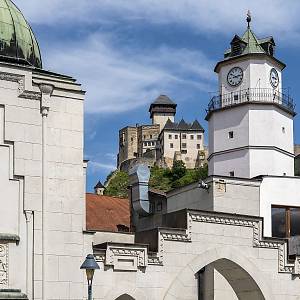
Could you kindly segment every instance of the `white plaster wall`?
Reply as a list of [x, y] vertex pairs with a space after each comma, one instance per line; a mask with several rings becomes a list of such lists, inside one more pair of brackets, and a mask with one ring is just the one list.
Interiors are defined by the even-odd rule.
[[264, 236], [271, 236], [272, 232], [271, 219], [271, 205], [296, 206], [300, 206], [300, 192], [299, 194], [300, 186], [300, 177], [271, 177], [264, 177], [261, 185], [260, 192], [260, 214], [264, 219]]
[[249, 149], [250, 165], [250, 178], [261, 175], [294, 176], [294, 158], [285, 154], [275, 150], [265, 149]]
[[284, 150], [292, 154], [294, 150], [293, 127], [293, 117], [289, 114], [276, 107], [267, 105], [262, 106], [258, 105], [250, 105], [249, 110], [249, 144], [255, 146], [274, 146]]
[[[239, 147], [245, 146], [249, 144], [249, 117], [248, 106], [243, 106], [233, 107], [229, 109], [213, 113], [209, 120], [209, 153], [211, 154], [217, 152]], [[234, 138], [230, 139], [228, 134], [232, 130], [234, 134]]]
[[230, 172], [234, 171], [234, 177], [249, 178], [250, 171], [249, 158], [249, 150], [240, 150], [238, 151], [230, 152], [218, 155], [215, 155], [209, 159], [209, 175], [217, 175], [230, 176]]

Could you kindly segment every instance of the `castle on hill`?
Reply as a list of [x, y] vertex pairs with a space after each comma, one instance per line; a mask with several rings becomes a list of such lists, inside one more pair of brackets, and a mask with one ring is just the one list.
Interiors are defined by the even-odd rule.
[[118, 169], [126, 171], [133, 165], [143, 162], [149, 165], [158, 165], [162, 167], [172, 167], [174, 160], [182, 160], [185, 164], [187, 168], [196, 168], [204, 165], [206, 158], [206, 149], [204, 143], [204, 129], [196, 119], [193, 123], [188, 123], [183, 119], [177, 123], [175, 119], [177, 104], [172, 101], [167, 95], [160, 95], [150, 106], [149, 111], [152, 124], [146, 125], [141, 125], [129, 126], [122, 128], [119, 132], [119, 142]]

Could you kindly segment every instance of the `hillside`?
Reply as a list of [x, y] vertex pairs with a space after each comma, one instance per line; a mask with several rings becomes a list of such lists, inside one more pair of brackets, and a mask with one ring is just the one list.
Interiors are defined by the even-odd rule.
[[[186, 169], [183, 162], [179, 161], [176, 161], [171, 169], [165, 169], [157, 167], [151, 167], [151, 175], [149, 184], [151, 188], [158, 189], [165, 192], [169, 191], [175, 188], [181, 187], [200, 180], [206, 178], [208, 174], [208, 168], [206, 164], [203, 168], [193, 169]], [[110, 174], [107, 178], [107, 185], [105, 193], [107, 195], [121, 197], [128, 197], [128, 193], [127, 188], [129, 184], [129, 177], [127, 173], [120, 171], [116, 171]]]

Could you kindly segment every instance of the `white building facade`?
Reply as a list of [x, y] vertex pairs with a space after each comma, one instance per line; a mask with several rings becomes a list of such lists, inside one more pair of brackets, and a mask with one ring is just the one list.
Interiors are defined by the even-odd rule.
[[[9, 44], [11, 48], [0, 47], [1, 56], [0, 67], [0, 191], [0, 299], [86, 299], [86, 277], [80, 266], [88, 253], [93, 253], [100, 267], [94, 278], [93, 299], [118, 300], [153, 300], [240, 299], [299, 300], [300, 252], [293, 249], [293, 239], [298, 237], [300, 203], [299, 194], [299, 178], [290, 176], [290, 143], [292, 139], [292, 118], [294, 114], [293, 106], [279, 97], [277, 102], [259, 104], [253, 103], [237, 105], [228, 104], [228, 109], [223, 107], [223, 102], [210, 102], [208, 118], [210, 129], [210, 171], [212, 175], [203, 182], [190, 185], [167, 193], [148, 190], [149, 170], [144, 165], [131, 170], [131, 233], [86, 232], [85, 186], [86, 164], [83, 160], [83, 105], [84, 93], [73, 78], [43, 70], [38, 45], [29, 26], [23, 28], [30, 37], [18, 47], [18, 29], [15, 33], [15, 43]], [[17, 14], [27, 24], [20, 11], [10, 1], [6, 0], [0, 9], [6, 17], [2, 25], [14, 27], [19, 26], [14, 18]], [[218, 138], [219, 131], [233, 131], [233, 137], [240, 132], [242, 123], [247, 136], [245, 143], [235, 142], [246, 149], [240, 149], [227, 143], [223, 135]], [[256, 122], [262, 122], [261, 112], [271, 125], [267, 142], [252, 129], [252, 109]], [[265, 150], [270, 152], [267, 164], [260, 166], [253, 159], [261, 159]], [[236, 37], [240, 44], [233, 47], [234, 51], [247, 48], [247, 40]], [[272, 40], [267, 39], [255, 44], [271, 51]], [[227, 115], [236, 122], [228, 122], [219, 129], [221, 116]], [[285, 141], [274, 141], [278, 130], [287, 137]], [[232, 83], [241, 76], [240, 70], [236, 69], [230, 79]], [[235, 109], [240, 110], [246, 115], [247, 123]], [[274, 159], [287, 162], [273, 165]], [[275, 64], [273, 57], [265, 59]], [[221, 165], [219, 161], [227, 161], [227, 165]]]

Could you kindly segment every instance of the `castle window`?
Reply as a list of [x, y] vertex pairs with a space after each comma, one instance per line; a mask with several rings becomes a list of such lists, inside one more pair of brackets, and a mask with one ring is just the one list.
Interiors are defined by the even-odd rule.
[[178, 139], [178, 135], [175, 135], [175, 139]]
[[187, 154], [187, 150], [181, 150], [182, 155], [183, 154]]
[[285, 133], [286, 132], [285, 127], [282, 127], [282, 133]]
[[199, 144], [197, 144], [197, 149], [200, 149], [201, 147], [201, 145]]
[[194, 135], [190, 135], [190, 139], [193, 140], [194, 139]]
[[174, 148], [174, 147], [173, 143], [170, 143], [170, 148]]
[[230, 171], [229, 174], [230, 177], [234, 177], [235, 175], [234, 171]]
[[187, 144], [186, 143], [182, 143], [182, 148], [186, 148], [187, 146]]
[[172, 139], [172, 135], [170, 133], [168, 136], [169, 139]]
[[231, 130], [228, 134], [229, 139], [232, 139], [234, 136], [233, 130], [232, 132]]
[[186, 139], [186, 134], [182, 134], [182, 139]]
[[131, 142], [135, 141], [134, 140], [133, 136], [132, 138], [131, 136]]
[[283, 238], [287, 238], [300, 235], [300, 207], [290, 207], [276, 206], [272, 206], [272, 236], [274, 237]]
[[143, 135], [143, 139], [146, 139], [146, 135]]
[[202, 139], [202, 136], [201, 135], [197, 135], [197, 139], [200, 140]]
[[152, 139], [152, 135], [150, 135], [150, 139]]

